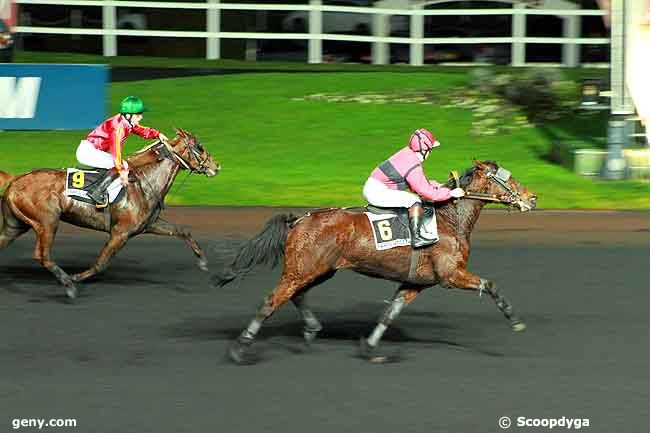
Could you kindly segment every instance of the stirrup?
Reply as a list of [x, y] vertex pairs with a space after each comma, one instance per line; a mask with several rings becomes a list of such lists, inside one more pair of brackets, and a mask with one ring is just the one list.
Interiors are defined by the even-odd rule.
[[95, 203], [94, 203], [96, 208], [98, 209], [102, 209], [106, 208], [109, 204], [109, 196], [107, 192], [106, 192], [101, 195], [101, 200], [97, 200], [95, 197], [88, 195]]

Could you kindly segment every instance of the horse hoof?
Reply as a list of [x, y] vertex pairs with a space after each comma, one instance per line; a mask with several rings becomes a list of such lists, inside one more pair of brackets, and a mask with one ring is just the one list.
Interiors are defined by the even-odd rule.
[[524, 322], [514, 322], [516, 323], [512, 323], [511, 327], [514, 332], [521, 332], [525, 330], [526, 328], [526, 326]]
[[202, 259], [198, 261], [198, 265], [199, 269], [206, 272], [209, 271], [208, 265], [208, 261], [206, 259]]
[[71, 301], [76, 299], [78, 294], [78, 292], [75, 286], [71, 284], [66, 286], [66, 291], [67, 299]]
[[230, 360], [239, 365], [250, 365], [254, 364], [258, 362], [258, 358], [252, 351], [251, 347], [251, 343], [243, 343], [237, 339], [231, 346], [228, 353]]
[[303, 334], [304, 339], [306, 344], [309, 345], [311, 345], [315, 340], [317, 336], [317, 332], [313, 332], [305, 331]]
[[362, 337], [360, 343], [360, 357], [365, 360], [373, 364], [382, 364], [399, 362], [402, 358], [400, 355], [396, 354], [389, 355], [377, 353], [376, 348], [368, 344], [367, 339]]
[[312, 329], [304, 329], [303, 332], [304, 341], [306, 346], [309, 348], [316, 339], [318, 334], [322, 329], [322, 326], [319, 326]]

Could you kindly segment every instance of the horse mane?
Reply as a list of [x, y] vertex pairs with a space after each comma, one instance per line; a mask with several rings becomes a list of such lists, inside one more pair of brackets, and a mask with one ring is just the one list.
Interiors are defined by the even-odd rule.
[[[473, 205], [468, 205], [469, 202], [464, 200], [450, 200], [436, 205], [436, 213], [450, 224], [460, 230], [466, 220], [475, 219], [478, 215]], [[459, 178], [460, 188], [467, 189], [474, 179], [474, 177], [479, 170], [479, 164], [478, 160]], [[458, 187], [453, 177], [442, 185], [451, 189]], [[479, 162], [489, 166], [495, 171], [498, 170], [498, 164], [492, 160]]]
[[[474, 174], [477, 172], [478, 167], [476, 164], [469, 168], [461, 175], [459, 179], [461, 188], [466, 189], [468, 185], [472, 182]], [[487, 160], [485, 161], [481, 161], [482, 163], [490, 166], [494, 171], [498, 170], [499, 166], [497, 162], [493, 160]], [[452, 189], [457, 187], [455, 180], [453, 177], [444, 182], [443, 186]]]

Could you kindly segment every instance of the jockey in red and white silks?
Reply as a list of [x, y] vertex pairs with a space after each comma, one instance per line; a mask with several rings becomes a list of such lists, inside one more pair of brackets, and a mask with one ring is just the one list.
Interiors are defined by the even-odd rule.
[[154, 139], [159, 137], [160, 132], [152, 128], [143, 127], [137, 124], [133, 125], [127, 121], [123, 114], [118, 114], [105, 121], [96, 128], [83, 140], [79, 144], [76, 154], [77, 160], [81, 163], [92, 167], [108, 169], [115, 167], [120, 171], [124, 170], [128, 170], [128, 164], [122, 157], [122, 150], [124, 142], [131, 132], [146, 139]]
[[122, 151], [124, 142], [131, 132], [146, 139], [153, 139], [158, 138], [164, 141], [168, 138], [156, 129], [140, 126], [145, 108], [141, 99], [130, 95], [122, 101], [120, 107], [120, 113], [106, 120], [92, 131], [79, 145], [76, 152], [77, 160], [82, 164], [97, 168], [109, 169], [105, 177], [87, 190], [88, 195], [98, 203], [102, 203], [105, 199], [105, 190], [112, 182], [113, 178], [118, 174], [124, 185], [128, 185], [128, 165], [122, 156]]
[[[423, 229], [421, 216], [423, 212], [421, 197], [431, 202], [446, 201], [453, 197], [463, 197], [464, 191], [459, 188], [451, 190], [434, 181], [426, 179], [422, 165], [433, 149], [441, 145], [427, 129], [418, 129], [411, 136], [409, 144], [374, 169], [364, 186], [363, 191], [364, 196], [370, 204], [381, 207], [400, 207], [409, 208], [409, 212], [414, 248], [432, 243], [426, 240], [432, 236]], [[405, 191], [408, 187], [412, 192]]]

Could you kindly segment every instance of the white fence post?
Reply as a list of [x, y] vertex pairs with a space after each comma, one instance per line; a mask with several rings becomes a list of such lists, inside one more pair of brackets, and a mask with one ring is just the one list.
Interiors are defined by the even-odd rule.
[[[420, 14], [414, 14], [410, 16], [410, 35], [411, 39], [420, 39], [424, 37], [424, 16]], [[423, 57], [424, 59], [423, 52], [424, 48], [422, 43], [418, 43], [411, 41], [410, 44], [410, 64], [414, 66], [421, 66], [424, 64]], [[413, 5], [413, 11], [422, 10], [422, 5]]]
[[[580, 62], [579, 55], [580, 57], [580, 45], [566, 42], [563, 46], [562, 56], [563, 58], [563, 65], [567, 67], [577, 67]], [[574, 38], [579, 38], [581, 26], [580, 17], [576, 16], [563, 17], [563, 37]]]
[[[372, 35], [375, 37], [383, 37], [388, 36], [390, 23], [390, 17], [385, 14], [373, 14], [372, 21]], [[372, 63], [382, 65], [389, 63], [389, 44], [382, 42], [372, 42]]]
[[[103, 18], [102, 21], [104, 30], [115, 30], [117, 26], [116, 7], [106, 5], [102, 7], [102, 14]], [[104, 34], [103, 37], [103, 55], [108, 57], [117, 56], [117, 35]]]
[[[526, 15], [523, 13], [526, 6], [524, 3], [513, 3], [512, 28], [513, 38], [524, 38], [526, 35]], [[511, 44], [511, 66], [524, 66], [526, 61], [526, 56], [525, 43], [516, 41]]]
[[[317, 39], [316, 35], [320, 35], [322, 32], [322, 10], [309, 10], [309, 32], [310, 36], [308, 48], [308, 55], [309, 63], [322, 63], [322, 40], [318, 37]], [[322, 0], [310, 0], [310, 6], [320, 7], [322, 4]]]
[[[375, 9], [354, 7], [353, 12], [349, 6], [323, 6], [323, 0], [309, 0], [309, 5], [237, 3], [226, 0], [176, 1], [108, 0], [15, 0], [17, 4], [97, 7], [102, 9], [102, 28], [72, 28], [56, 26], [34, 26], [22, 18], [21, 24], [14, 27], [15, 32], [24, 35], [42, 34], [85, 35], [101, 36], [104, 56], [118, 56], [118, 34], [127, 34], [134, 37], [189, 38], [204, 40], [206, 45], [206, 59], [217, 59], [221, 57], [220, 44], [221, 39], [242, 39], [249, 41], [294, 39], [308, 42], [308, 63], [323, 63], [323, 40], [371, 43], [373, 48], [373, 63], [384, 64], [390, 62], [390, 44], [409, 44], [410, 65], [424, 65], [425, 44], [478, 44], [511, 43], [512, 64], [516, 66], [525, 65], [525, 44], [530, 43], [571, 44], [577, 46], [564, 48], [564, 64], [571, 65], [579, 62], [580, 45], [588, 43], [602, 45], [612, 43], [612, 65], [616, 68], [615, 60], [621, 61], [617, 45], [623, 45], [616, 39], [622, 37], [612, 30], [612, 38], [549, 37], [545, 38], [526, 38], [526, 15], [553, 15], [570, 18], [564, 28], [574, 36], [580, 36], [579, 16], [601, 16], [606, 13], [596, 9], [580, 11], [574, 4], [568, 11], [565, 0], [544, 0], [544, 8], [539, 10], [527, 10], [525, 0], [494, 0], [514, 3], [513, 9], [493, 9], [425, 10], [425, 4], [443, 3], [450, 0], [380, 0], [373, 5]], [[501, 15], [501, 11], [512, 16], [513, 38], [476, 37], [464, 38], [425, 37], [425, 16], [468, 15]], [[172, 29], [123, 31], [117, 29], [117, 11], [118, 7], [193, 10], [206, 11], [206, 30], [194, 30], [178, 31]], [[309, 22], [308, 33], [292, 34], [265, 32], [266, 26], [260, 21], [253, 30], [247, 27], [246, 31], [226, 32], [221, 28], [221, 14], [223, 10], [242, 11], [256, 11], [260, 19], [266, 17], [266, 11], [301, 11], [301, 17], [308, 11]], [[357, 14], [370, 13], [373, 17], [373, 36], [358, 36], [347, 34], [328, 34], [324, 26], [327, 22], [328, 14]], [[410, 33], [408, 37], [391, 35], [391, 16], [410, 16]], [[618, 3], [626, 0], [611, 0], [614, 9], [619, 8]], [[553, 9], [555, 3], [562, 9]], [[249, 42], [247, 46], [252, 47], [254, 43]], [[635, 4], [638, 0], [628, 1]]]
[[[221, 10], [216, 8], [207, 9], [206, 20], [206, 27], [208, 32], [220, 32], [220, 26]], [[206, 58], [212, 60], [220, 58], [220, 38], [216, 37], [208, 37], [206, 41]], [[220, 3], [220, 0], [206, 0], [210, 4], [215, 5]]]
[[626, 42], [626, 25], [629, 21], [626, 11], [626, 0], [612, 0], [611, 7], [611, 25], [610, 29], [611, 37], [611, 56], [610, 60], [611, 68], [610, 77], [612, 94], [611, 103], [611, 114], [629, 114], [634, 112], [633, 104], [625, 80], [625, 72], [626, 64], [625, 60]]

